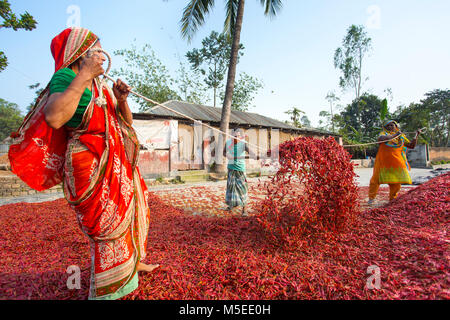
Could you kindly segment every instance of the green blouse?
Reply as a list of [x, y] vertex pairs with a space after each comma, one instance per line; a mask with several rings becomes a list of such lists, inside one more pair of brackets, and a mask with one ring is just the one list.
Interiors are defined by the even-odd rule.
[[[53, 76], [50, 82], [50, 94], [57, 93], [61, 93], [65, 91], [74, 79], [76, 75], [74, 71], [68, 68], [64, 68], [57, 71]], [[73, 116], [66, 124], [66, 126], [73, 128], [77, 127], [81, 124], [84, 113], [91, 100], [92, 92], [87, 88], [86, 88], [79, 102], [79, 104]]]
[[228, 165], [228, 169], [245, 172], [246, 168], [245, 159], [237, 159], [245, 156], [245, 143], [241, 141], [239, 141], [236, 145], [235, 143], [232, 150], [231, 147], [232, 141], [231, 139], [226, 142], [226, 149], [228, 154], [233, 156], [234, 160], [229, 160]]

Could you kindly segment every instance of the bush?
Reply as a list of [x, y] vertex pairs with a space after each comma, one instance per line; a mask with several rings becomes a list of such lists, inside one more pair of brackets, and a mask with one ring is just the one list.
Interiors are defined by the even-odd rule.
[[317, 139], [309, 137], [301, 137], [281, 144], [279, 149], [280, 159], [280, 168], [276, 175], [271, 178], [270, 182], [266, 182], [262, 186], [267, 193], [266, 198], [256, 207], [259, 212], [257, 220], [266, 231], [269, 239], [286, 248], [294, 248], [300, 246], [313, 237], [318, 232], [326, 231], [337, 232], [349, 223], [354, 217], [358, 207], [357, 196], [357, 187], [354, 181], [355, 175], [350, 154], [341, 147], [333, 138], [323, 139]]
[[450, 160], [437, 160], [435, 161], [431, 161], [432, 166], [433, 165], [446, 164], [450, 163]]

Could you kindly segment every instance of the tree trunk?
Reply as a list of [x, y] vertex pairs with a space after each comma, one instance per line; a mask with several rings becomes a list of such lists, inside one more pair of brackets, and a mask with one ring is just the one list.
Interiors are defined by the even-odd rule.
[[332, 103], [330, 103], [331, 113], [331, 118], [332, 132], [334, 133], [335, 131], [333, 117], [333, 110]]
[[[228, 75], [225, 94], [222, 111], [220, 129], [223, 132], [228, 132], [231, 110], [232, 101], [235, 83], [237, 62], [238, 58], [240, 39], [244, 12], [245, 0], [239, 0], [237, 15], [235, 25], [235, 29], [233, 33], [233, 40], [232, 44], [230, 61], [228, 71]], [[216, 168], [217, 172], [222, 173], [226, 172], [225, 160], [220, 151], [218, 156], [221, 157], [222, 161], [218, 161]], [[219, 144], [219, 150], [223, 150], [225, 144], [226, 136], [222, 133], [218, 142]]]
[[[216, 107], [216, 93], [217, 87], [215, 86], [213, 87], [214, 91], [213, 90], [214, 94], [214, 107]], [[217, 74], [217, 67], [215, 62], [214, 67], [214, 77], [215, 79], [213, 80], [216, 80]], [[217, 83], [216, 81], [215, 84]]]
[[362, 54], [362, 50], [360, 46], [359, 51], [359, 76], [358, 83], [357, 94], [357, 98], [358, 100], [361, 94], [360, 89], [361, 91], [362, 71], [362, 58], [363, 60]]

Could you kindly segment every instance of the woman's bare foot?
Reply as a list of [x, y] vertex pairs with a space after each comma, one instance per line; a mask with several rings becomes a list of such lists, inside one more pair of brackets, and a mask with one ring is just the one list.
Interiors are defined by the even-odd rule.
[[139, 262], [137, 267], [137, 271], [147, 272], [151, 272], [161, 266], [158, 264], [147, 265], [140, 262]]

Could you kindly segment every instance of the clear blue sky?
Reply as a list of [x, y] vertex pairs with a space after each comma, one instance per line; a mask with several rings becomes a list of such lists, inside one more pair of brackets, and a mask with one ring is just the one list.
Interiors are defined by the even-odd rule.
[[[305, 111], [313, 125], [317, 125], [320, 111], [329, 109], [325, 96], [332, 89], [340, 96], [342, 105], [352, 101], [352, 92], [344, 93], [338, 88], [339, 72], [333, 67], [333, 55], [351, 24], [364, 24], [372, 40], [373, 50], [366, 60], [363, 72], [369, 79], [362, 89], [384, 97], [385, 88], [392, 88], [394, 98], [389, 107], [393, 112], [398, 105], [421, 101], [425, 93], [434, 89], [448, 89], [450, 81], [450, 0], [397, 0], [393, 1], [339, 0], [285, 0], [283, 9], [276, 19], [270, 20], [264, 16], [259, 0], [247, 0], [241, 41], [246, 48], [238, 69], [263, 80], [265, 87], [258, 94], [250, 111], [285, 121], [289, 118], [284, 112], [295, 106]], [[200, 46], [201, 40], [213, 30], [222, 31], [224, 15], [224, 0], [216, 0], [216, 7], [190, 45], [181, 38], [179, 21], [187, 1], [183, 0], [131, 0], [127, 1], [85, 0], [9, 0], [14, 12], [22, 13], [27, 10], [38, 22], [37, 30], [25, 31], [0, 30], [0, 47], [7, 55], [10, 65], [0, 76], [0, 98], [16, 103], [24, 110], [34, 98], [34, 93], [27, 87], [34, 83], [47, 84], [55, 68], [49, 47], [52, 38], [65, 28], [72, 14], [67, 12], [70, 5], [77, 5], [80, 9], [81, 26], [90, 29], [101, 37], [102, 45], [108, 52], [129, 47], [135, 39], [138, 47], [148, 42], [165, 65], [173, 72], [178, 68], [177, 54], [183, 56], [188, 50]], [[120, 68], [120, 60], [113, 58], [113, 68]]]

